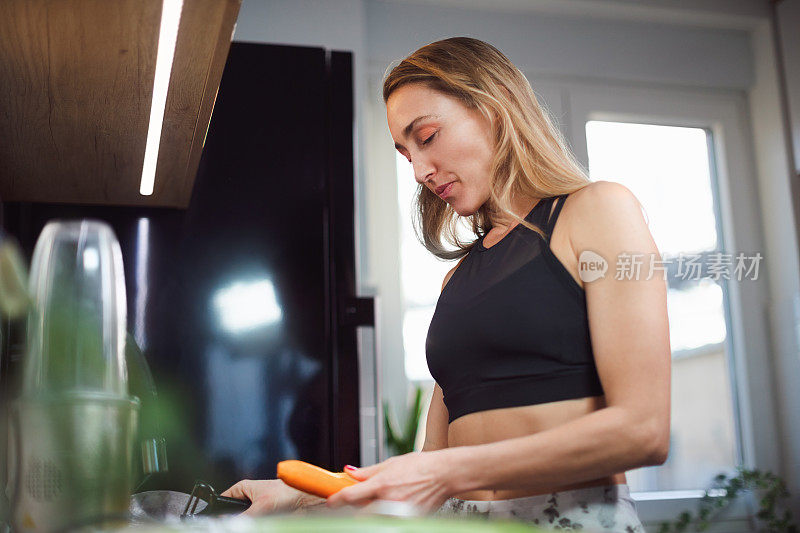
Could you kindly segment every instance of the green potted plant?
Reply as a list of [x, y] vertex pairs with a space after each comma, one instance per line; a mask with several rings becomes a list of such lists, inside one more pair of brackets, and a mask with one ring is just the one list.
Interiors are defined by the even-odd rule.
[[392, 455], [401, 455], [413, 451], [422, 412], [422, 401], [423, 389], [419, 385], [415, 386], [414, 398], [411, 408], [407, 410], [405, 418], [405, 423], [400, 427], [395, 423], [391, 415], [389, 406], [386, 401], [383, 402], [384, 420], [387, 447]]
[[[737, 498], [744, 492], [753, 491], [760, 497], [757, 518], [766, 525], [766, 532], [800, 533], [797, 525], [793, 522], [791, 511], [785, 510], [782, 514], [779, 512], [780, 502], [790, 496], [783, 480], [771, 472], [764, 472], [737, 467], [738, 474], [730, 478], [725, 474], [720, 474], [715, 477], [711, 488], [707, 489], [700, 501], [698, 513], [694, 516], [688, 512], [681, 513], [676, 521], [662, 523], [658, 533], [668, 533], [689, 531], [689, 527], [694, 523], [694, 531], [706, 531], [714, 519]], [[711, 490], [724, 490], [724, 496], [714, 497], [710, 496]]]

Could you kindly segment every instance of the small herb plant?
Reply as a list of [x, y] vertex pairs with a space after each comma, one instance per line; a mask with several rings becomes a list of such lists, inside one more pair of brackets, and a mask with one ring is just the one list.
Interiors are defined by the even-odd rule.
[[407, 411], [405, 423], [402, 425], [402, 429], [396, 427], [392, 420], [388, 403], [384, 401], [383, 405], [386, 439], [386, 443], [389, 450], [393, 455], [401, 455], [413, 451], [422, 412], [422, 399], [423, 389], [419, 386], [415, 386], [415, 396], [411, 409]]
[[[705, 531], [716, 516], [727, 507], [743, 492], [756, 490], [761, 491], [760, 509], [755, 516], [767, 526], [763, 531], [770, 533], [800, 533], [798, 527], [792, 520], [792, 513], [788, 510], [779, 516], [779, 502], [790, 497], [783, 480], [771, 472], [764, 472], [737, 467], [738, 474], [732, 477], [722, 474], [716, 476], [711, 488], [707, 489], [700, 501], [698, 514], [695, 518], [688, 512], [683, 512], [674, 523], [666, 522], [661, 524], [659, 533], [684, 532], [694, 523], [695, 527], [692, 531]], [[709, 494], [716, 489], [724, 490], [724, 496], [714, 498]]]

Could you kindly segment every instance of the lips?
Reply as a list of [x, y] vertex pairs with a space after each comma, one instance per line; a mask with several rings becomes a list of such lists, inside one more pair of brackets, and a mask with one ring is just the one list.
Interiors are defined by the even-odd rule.
[[437, 195], [441, 195], [441, 194], [450, 183], [454, 183], [452, 181], [441, 185], [442, 186], [436, 187], [435, 191]]

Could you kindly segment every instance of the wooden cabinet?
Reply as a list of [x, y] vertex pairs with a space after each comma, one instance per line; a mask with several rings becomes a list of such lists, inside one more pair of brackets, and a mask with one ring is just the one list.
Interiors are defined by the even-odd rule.
[[215, 98], [226, 59], [241, 0], [184, 0], [167, 98], [153, 196], [142, 196], [139, 191], [149, 121], [161, 15], [162, 0], [2, 0], [0, 6], [0, 200], [21, 201], [185, 207], [189, 200]]

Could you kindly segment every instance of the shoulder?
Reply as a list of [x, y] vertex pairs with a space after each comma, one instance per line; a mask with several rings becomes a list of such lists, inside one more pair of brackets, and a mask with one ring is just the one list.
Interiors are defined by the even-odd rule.
[[639, 206], [639, 202], [633, 193], [628, 188], [621, 184], [609, 181], [598, 181], [592, 182], [569, 195], [568, 200], [572, 202], [575, 206], [580, 206], [581, 211], [592, 210], [595, 214], [604, 211], [624, 209], [629, 206]]
[[569, 238], [575, 252], [588, 248], [591, 249], [604, 246], [625, 244], [633, 245], [650, 236], [641, 205], [635, 195], [624, 185], [608, 181], [596, 181], [569, 195], [563, 209], [563, 213], [569, 220]]

